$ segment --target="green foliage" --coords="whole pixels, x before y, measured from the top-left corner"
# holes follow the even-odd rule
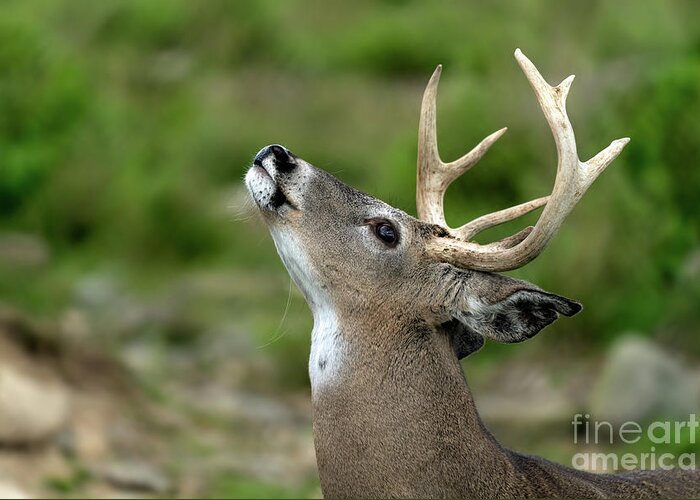
[[[233,475],[219,478],[212,491],[211,498],[248,498],[253,499],[258,498],[262,499],[267,498],[293,499],[294,498],[311,498],[313,493],[320,489],[316,481],[310,481],[306,486],[301,486],[295,490],[287,488],[283,488],[276,485],[241,476]]]
[[[89,472],[83,468],[75,464],[73,464],[70,471],[65,475],[49,477],[46,481],[48,488],[58,494],[65,495],[73,494],[81,488],[84,484],[90,480],[91,476]]]
[[[63,59],[54,52],[48,40],[42,39],[37,30],[25,21],[3,16],[0,22],[0,89],[0,214],[11,215],[31,199],[50,173],[51,168],[69,149],[69,142],[76,123],[83,114],[87,100],[85,96],[86,88],[81,74],[72,61]]]
[[[219,263],[245,268],[277,267],[273,250],[250,244],[265,233],[232,219],[225,209],[230,186],[237,186],[253,153],[265,143],[280,142],[351,183],[412,212],[416,117],[421,88],[436,62],[446,64],[440,96],[440,139],[443,156],[450,159],[505,122],[512,130],[469,177],[458,181],[447,196],[447,216],[454,223],[546,192],[553,174],[553,147],[532,97],[509,54],[521,45],[553,83],[575,68],[580,74],[569,104],[584,157],[616,137],[630,134],[633,142],[587,196],[547,254],[517,275],[584,300],[588,312],[566,326],[589,340],[601,341],[629,327],[651,333],[672,320],[672,304],[689,299],[679,275],[689,255],[699,245],[700,213],[695,197],[700,184],[699,156],[700,60],[695,3],[650,1],[649,8],[612,8],[602,2],[590,2],[583,13],[577,4],[448,3],[400,2],[337,4],[311,7],[304,2],[80,2],[6,3],[0,27],[0,208],[3,228],[41,234],[59,260],[119,261],[136,274]],[[518,223],[491,231],[494,238],[518,227]]]
[[[458,181],[447,196],[447,216],[454,223],[546,192],[554,169],[551,138],[509,53],[521,45],[553,82],[573,68],[581,73],[569,103],[584,157],[617,136],[631,135],[632,143],[586,198],[547,254],[517,275],[584,300],[588,312],[567,325],[588,339],[603,341],[620,330],[634,328],[650,333],[670,321],[672,305],[688,295],[679,278],[684,262],[699,243],[700,217],[696,194],[700,185],[699,152],[700,62],[695,4],[650,2],[649,8],[613,9],[602,2],[590,2],[583,16],[576,5],[393,2],[336,4],[314,9],[302,2],[85,2],[7,3],[0,27],[0,207],[3,228],[41,234],[59,259],[120,261],[135,272],[219,262],[250,268],[276,266],[274,252],[249,243],[263,234],[242,223],[231,223],[225,208],[228,189],[238,183],[252,154],[265,143],[281,142],[348,181],[412,212],[416,115],[421,88],[436,62],[446,64],[440,98],[440,140],[443,157],[453,157],[505,122],[512,130],[469,177]],[[514,223],[489,235],[498,236],[517,227]],[[47,13],[40,20],[33,9]]]

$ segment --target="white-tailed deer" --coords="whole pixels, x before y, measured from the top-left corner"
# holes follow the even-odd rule
[[[493,133],[460,159],[446,164],[439,157],[436,138],[436,94],[441,68],[437,67],[424,94],[420,121],[417,184],[418,219],[351,188],[276,144],[261,149],[246,176],[246,184],[271,232],[279,255],[309,304],[314,318],[309,369],[312,388],[315,447],[322,488],[326,497],[619,497],[700,496],[700,473],[683,471],[644,471],[620,474],[594,474],[567,468],[540,458],[525,455],[503,448],[481,422],[458,360],[481,348],[485,338],[510,343],[529,339],[561,315],[570,316],[582,310],[578,302],[541,290],[532,284],[494,273],[519,268],[540,254],[592,182],[621,151],[629,139],[618,139],[586,163],[579,160],[573,131],[564,106],[573,76],[554,88],[548,85],[528,58],[519,51],[514,55],[534,90],[555,139],[558,156],[557,175],[551,195],[478,218],[455,230],[445,224],[442,198],[448,185],[477,162],[506,129]],[[536,225],[497,242],[482,245],[473,241],[474,234],[544,206]]]

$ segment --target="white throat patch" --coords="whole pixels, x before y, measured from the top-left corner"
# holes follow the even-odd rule
[[[314,326],[311,337],[311,349],[309,363],[309,375],[312,387],[312,392],[315,393],[320,389],[336,382],[340,379],[344,351],[335,313],[332,308],[322,306],[314,312]]]
[[[331,300],[321,287],[318,277],[310,264],[302,247],[291,232],[282,228],[273,228],[271,232],[278,252],[285,266],[296,284],[305,296],[313,313],[314,325],[311,336],[311,347],[309,363],[309,375],[313,393],[339,380],[343,363],[343,356],[344,348],[334,307]]]

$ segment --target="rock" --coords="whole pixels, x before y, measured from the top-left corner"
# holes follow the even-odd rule
[[[88,463],[92,463],[102,459],[109,454],[110,450],[109,444],[103,428],[103,423],[99,415],[96,415],[94,409],[90,408],[81,408],[81,412],[77,412],[72,421],[71,428],[63,430],[54,438],[54,443],[64,456],[70,457]]]
[[[146,340],[139,339],[128,343],[121,348],[121,358],[129,369],[143,376],[149,377],[156,376],[164,370],[163,366],[166,361],[164,351],[162,347]]]
[[[305,423],[305,419],[291,408],[279,401],[257,394],[236,391],[224,386],[212,384],[187,390],[184,395],[184,400],[200,411],[223,418],[272,425],[289,424],[293,425]]]
[[[592,395],[591,405],[593,418],[619,424],[628,421],[643,422],[655,418],[688,418],[689,414],[696,412],[700,402],[692,375],[678,360],[648,340],[634,335],[625,336],[613,346],[600,376],[596,382]]]
[[[511,360],[501,364],[478,383],[472,385],[478,393],[476,400],[478,411],[486,421],[495,425],[512,426],[517,415],[517,425],[533,427],[550,425],[569,418],[574,408],[571,399],[563,389],[555,384],[551,373],[548,371],[549,367],[540,363],[516,361]]]
[[[171,483],[168,477],[156,467],[149,463],[134,460],[132,461],[122,461],[113,463],[104,468],[101,474],[102,478],[117,488],[136,491],[160,493],[166,493],[171,491]]]
[[[59,325],[61,336],[70,340],[76,343],[89,341],[92,331],[86,314],[81,310],[77,308],[71,308],[64,311],[59,320]]]
[[[79,311],[82,319],[75,316],[66,318],[68,327],[88,330],[94,333],[106,336],[125,337],[137,336],[146,330],[155,329],[166,331],[176,330],[186,321],[185,317],[189,298],[187,291],[176,289],[165,296],[154,299],[137,296],[116,276],[109,272],[99,272],[85,276],[77,281],[74,290],[74,310]]]
[[[27,375],[9,365],[0,366],[0,444],[25,444],[46,439],[58,433],[66,424],[69,417],[70,404],[67,390],[57,382],[40,380]]]
[[[204,332],[202,345],[200,349],[200,354],[207,360],[214,363],[218,363],[228,361],[233,357],[237,359],[250,357],[255,350],[253,342],[253,335],[241,327],[239,323],[233,322],[214,325]]]
[[[0,499],[27,499],[32,497],[28,493],[14,483],[7,480],[0,479]]]
[[[123,288],[117,279],[111,273],[95,273],[84,277],[77,282],[75,288],[75,301],[78,306],[89,310],[104,309],[109,307],[121,301],[124,294]]]
[[[50,257],[50,253],[46,242],[36,236],[31,234],[13,233],[0,233],[0,264],[9,267],[21,267],[25,268],[34,267],[38,267],[47,263]]]

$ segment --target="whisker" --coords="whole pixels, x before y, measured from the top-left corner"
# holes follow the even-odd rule
[[[227,207],[233,214],[233,220],[239,222],[244,222],[249,220],[256,215],[254,202],[247,196],[243,197],[238,197],[231,202]]]
[[[289,283],[289,287],[287,300],[283,315],[281,319],[278,327],[276,332],[269,341],[262,345],[257,348],[262,349],[268,347],[281,339],[287,332],[287,330],[282,330],[285,321],[290,307],[292,295],[292,281],[290,277]]]

